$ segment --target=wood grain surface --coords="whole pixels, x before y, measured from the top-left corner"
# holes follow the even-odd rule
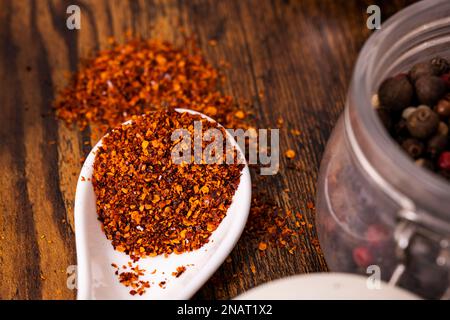
[[[277,118],[285,119],[280,138],[280,150],[296,149],[300,170],[289,169],[287,159],[281,157],[281,169],[278,175],[266,179],[265,186],[271,195],[283,208],[302,212],[307,222],[314,225],[314,210],[307,207],[307,201],[314,201],[318,169],[326,141],[344,105],[347,87],[358,52],[371,31],[366,28],[367,6],[374,3],[380,5],[383,21],[411,1],[350,1],[344,0],[294,1],[238,0],[206,1],[122,1],[0,0],[0,169],[0,299],[74,299],[77,292],[66,286],[68,265],[76,265],[73,210],[75,188],[82,157],[90,150],[89,131],[81,132],[68,128],[51,115],[51,106],[57,89],[65,85],[67,72],[76,70],[79,59],[107,46],[108,37],[114,36],[119,42],[124,40],[126,30],[145,37],[161,38],[178,44],[182,39],[180,27],[196,37],[208,60],[216,66],[222,59],[230,63],[223,91],[236,97],[249,99],[254,106],[257,124],[261,128],[274,128],[278,126]],[[257,251],[258,240],[242,238],[227,261],[194,297],[201,299],[229,299],[261,283],[289,275],[327,270],[326,263],[317,247],[315,229],[307,229],[298,239],[298,249],[291,255],[284,249],[270,245],[263,257]],[[66,9],[72,3],[81,7],[81,31],[66,29]],[[295,128],[303,132],[298,137],[291,135],[286,128]],[[210,39],[218,40],[216,46],[207,45]]]

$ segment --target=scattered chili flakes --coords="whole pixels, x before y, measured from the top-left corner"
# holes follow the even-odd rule
[[[231,96],[222,94],[219,88],[221,74],[207,62],[194,42],[189,38],[182,47],[176,47],[168,42],[152,39],[129,39],[125,44],[118,44],[113,40],[109,49],[99,51],[94,57],[84,60],[76,73],[72,75],[67,87],[61,90],[54,103],[56,115],[68,124],[77,123],[81,129],[93,124],[104,132],[130,119],[132,115],[139,115],[148,111],[170,109],[188,105],[192,109],[212,117],[227,127],[246,127],[241,119],[233,117],[236,107]],[[212,40],[211,45],[217,44]]]
[[[296,154],[294,150],[290,149],[289,149],[285,152],[285,156],[289,159],[291,159],[295,158]]]
[[[195,135],[193,121],[201,121],[203,133],[213,127],[219,129],[216,123],[207,120],[199,116],[168,110],[133,117],[132,123],[118,126],[104,137],[102,146],[98,149],[94,164],[93,182],[99,219],[102,223],[105,234],[116,250],[126,253],[135,261],[142,257],[174,253],[178,254],[198,249],[208,242],[211,234],[218,226],[226,214],[239,183],[243,164],[225,164],[227,154],[226,141],[223,141],[223,164],[173,164],[171,157],[172,148],[179,142],[170,140],[174,130],[183,128],[190,132],[192,138]],[[181,185],[183,193],[177,193]],[[148,145],[143,141],[149,141],[148,148],[142,149]],[[208,142],[204,141],[203,151]],[[220,129],[225,137],[225,129]],[[233,150],[235,158],[237,153]]]
[[[262,251],[266,250],[267,248],[267,244],[264,242],[260,242],[258,246],[258,249]]]
[[[163,289],[165,289],[166,283],[166,281],[161,281],[158,285]]]
[[[176,271],[172,273],[173,276],[177,278],[181,276],[186,270],[186,267],[184,266],[181,266],[177,267]]]
[[[139,266],[133,266],[130,261],[127,268],[126,264],[121,267],[124,269],[130,269],[127,271],[119,272],[120,268],[114,263],[111,264],[112,267],[116,268],[115,274],[117,275],[120,283],[127,287],[129,287],[132,289],[128,292],[133,296],[137,294],[142,295],[147,291],[145,290],[151,287],[149,281],[140,280],[140,277],[145,275],[145,270],[139,268]]]

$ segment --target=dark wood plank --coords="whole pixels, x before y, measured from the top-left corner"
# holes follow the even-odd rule
[[[280,174],[265,179],[264,184],[273,200],[285,209],[302,212],[308,224],[314,224],[314,210],[307,207],[307,203],[314,200],[320,159],[327,139],[344,105],[346,91],[357,54],[370,32],[365,26],[366,10],[371,1],[272,1],[268,0],[192,1],[100,0],[84,1],[34,0],[0,0],[0,107],[2,112],[0,130],[0,186],[0,299],[75,299],[75,291],[66,287],[66,267],[76,264],[74,239],[73,204],[76,183],[82,157],[89,151],[89,131],[81,132],[66,127],[49,115],[56,90],[66,83],[66,72],[76,70],[80,58],[106,46],[109,36],[124,42],[126,32],[168,40],[178,44],[182,42],[181,26],[187,33],[196,35],[199,44],[209,61],[218,66],[222,60],[229,62],[231,68],[224,70],[228,79],[222,88],[225,93],[250,100],[255,109],[256,124],[261,128],[277,128],[282,117],[280,151],[296,149],[300,170],[288,169],[289,161],[282,156]],[[264,257],[257,252],[258,239],[243,237],[231,254],[231,261],[224,263],[209,282],[197,293],[196,298],[231,298],[254,286],[273,279],[300,273],[326,271],[326,262],[317,247],[315,228],[306,228],[297,241],[298,249],[292,254],[281,248],[269,246]],[[78,4],[82,11],[82,31],[70,31],[65,27],[66,9],[69,4]],[[379,1],[384,19],[412,1]],[[297,138],[288,132],[294,127],[303,133]],[[216,46],[207,45],[212,38],[218,42]]]

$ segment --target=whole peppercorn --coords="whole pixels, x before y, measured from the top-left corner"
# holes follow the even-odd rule
[[[424,139],[434,134],[438,128],[439,124],[439,116],[428,107],[422,107],[417,109],[414,113],[411,114],[407,120],[407,127],[410,134],[414,137],[420,139]]]
[[[446,84],[447,88],[450,88],[450,73],[445,73],[447,74],[443,74],[441,77],[441,78],[444,82]]]
[[[450,96],[448,95],[446,95],[446,97],[438,101],[437,106],[436,104],[435,110],[438,115],[442,117],[450,117]]]
[[[406,120],[402,118],[402,119],[395,124],[393,132],[395,138],[396,137],[401,138],[409,136],[409,131],[407,125],[407,120]]]
[[[406,76],[402,75],[386,79],[380,86],[378,93],[379,100],[381,105],[385,107],[389,110],[395,112],[401,111],[410,105],[413,97],[413,87]]]
[[[421,62],[414,65],[409,72],[409,76],[412,82],[415,83],[420,77],[425,76],[433,76],[437,75],[436,70],[430,62]]]
[[[411,157],[415,159],[421,156],[424,150],[424,144],[418,140],[413,138],[409,138],[402,142],[402,147]]]
[[[444,151],[447,146],[448,142],[448,138],[447,136],[439,135],[434,135],[427,143],[427,152],[430,156],[431,158],[435,158],[443,151]]]
[[[432,171],[434,171],[434,167],[433,163],[429,160],[424,158],[420,158],[415,161],[415,164],[421,167],[426,168]]]
[[[352,253],[354,262],[360,267],[366,268],[368,266],[373,263],[373,257],[368,247],[361,246],[359,247],[354,248]]]
[[[376,111],[381,121],[385,127],[388,131],[392,128],[392,120],[391,116],[389,112],[386,108],[380,107],[376,109]]]
[[[433,68],[437,74],[438,75],[440,76],[441,75],[448,72],[450,69],[450,65],[447,60],[443,58],[438,56],[438,57],[433,58],[430,62],[433,67]]]
[[[433,106],[445,95],[446,91],[446,86],[442,79],[438,77],[434,76],[423,76],[416,80],[415,84],[416,94],[421,104],[430,105],[428,106]]]
[[[416,109],[416,107],[409,107],[405,109],[404,109],[402,113],[402,118],[404,119],[408,119],[409,115],[411,115]]]
[[[448,127],[445,123],[441,121],[439,124],[438,128],[437,133],[444,136],[447,136],[449,132],[449,128]]]
[[[441,154],[439,158],[438,163],[439,168],[445,171],[450,171],[450,151],[446,151],[442,153]]]

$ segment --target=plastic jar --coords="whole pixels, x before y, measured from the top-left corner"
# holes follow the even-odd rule
[[[436,0],[419,2],[399,12],[382,25],[382,29],[374,33],[365,44],[358,58],[347,98],[346,107],[329,140],[321,165],[318,188],[316,221],[320,243],[329,267],[333,271],[365,274],[378,270],[383,280],[403,287],[425,298],[450,297],[450,183],[435,174],[417,166],[401,149],[384,128],[371,103],[371,99],[382,81],[386,78],[409,70],[413,64],[429,59],[437,55],[450,58],[450,0]]]

